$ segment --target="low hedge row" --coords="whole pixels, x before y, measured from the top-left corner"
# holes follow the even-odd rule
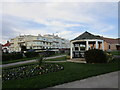
[[[46,51],[42,52],[28,52],[24,53],[25,57],[28,58],[37,57],[39,54],[45,57],[47,57],[55,54],[55,52],[53,51]],[[2,61],[6,61],[13,60],[22,59],[23,58],[23,54],[21,53],[11,53],[9,54],[2,54]]]
[[[2,57],[2,61],[7,61],[11,60],[22,59],[23,57],[22,53],[18,53],[14,54],[12,53],[10,54],[3,54]]]
[[[25,54],[26,58],[28,58],[37,57],[38,55],[38,53],[36,52],[26,52]]]
[[[45,51],[38,54],[45,56],[43,57],[48,57],[55,54],[55,51]]]

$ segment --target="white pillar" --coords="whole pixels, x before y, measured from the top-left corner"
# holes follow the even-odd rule
[[[96,49],[98,49],[98,41],[96,41]]]
[[[88,41],[86,41],[86,50],[90,49],[89,48]]]
[[[79,45],[79,52],[80,50],[80,43]]]
[[[73,43],[71,41],[70,53],[70,57],[72,60],[73,56]]]
[[[102,49],[104,52],[104,41],[102,41]]]

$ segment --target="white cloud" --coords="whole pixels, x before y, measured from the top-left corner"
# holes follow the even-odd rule
[[[114,26],[109,26],[101,30],[101,32],[106,32],[111,30],[114,29]]]
[[[3,0],[0,2],[118,2],[120,0]]]
[[[95,31],[98,32],[98,31],[102,32],[106,32],[113,29],[115,27],[103,21],[104,20],[108,17],[113,18],[117,18],[117,3],[111,3],[113,4],[105,3],[90,3],[92,2],[86,3],[71,3],[61,2],[57,3],[53,0],[54,3],[17,3],[3,3],[3,15],[9,15],[13,16],[18,17],[36,22],[46,25],[46,28],[34,29],[35,30],[31,29],[28,26],[28,30],[24,30],[19,28],[14,27],[13,30],[13,31],[24,34],[33,34],[35,35],[40,33],[44,34],[48,33],[59,32],[59,35],[66,38],[70,39],[76,37],[76,35],[79,35],[82,31],[77,32],[75,31],[70,31],[67,29],[65,28],[76,27],[84,27],[85,23],[88,28],[91,28],[87,30],[94,29],[93,32]],[[77,22],[77,23],[67,23],[69,22]],[[91,1],[96,1],[94,0],[93,0]],[[12,20],[11,23],[13,23]],[[83,24],[79,24],[79,23],[81,23]],[[15,0],[13,1],[15,2]],[[68,22],[66,22],[67,20]],[[116,13],[113,13],[114,12]]]

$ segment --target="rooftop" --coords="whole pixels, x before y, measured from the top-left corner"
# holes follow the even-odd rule
[[[90,33],[86,31],[87,32],[85,32],[74,39],[72,40],[77,40],[90,39],[101,39],[100,36],[97,36]]]
[[[10,42],[8,40],[7,43],[1,46],[4,46],[2,47],[9,46],[10,46]]]
[[[120,38],[115,39],[111,38],[101,37],[102,39],[108,43],[113,44],[120,43]]]

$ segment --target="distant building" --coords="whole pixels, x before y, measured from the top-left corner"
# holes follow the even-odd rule
[[[43,36],[39,34],[38,36],[28,35],[22,35],[12,39],[10,41],[11,44],[10,49],[12,51],[18,52],[21,51],[21,47],[24,47],[28,50],[32,49],[36,50],[49,49],[63,49],[70,48],[70,41],[63,38],[59,37],[56,35],[52,35],[48,34]]]
[[[115,39],[111,38],[100,37],[104,40],[104,49],[107,50],[120,50],[120,38]]]
[[[8,40],[7,43],[3,45],[2,46],[2,52],[5,53],[10,53],[11,52],[10,49],[10,42]]]

